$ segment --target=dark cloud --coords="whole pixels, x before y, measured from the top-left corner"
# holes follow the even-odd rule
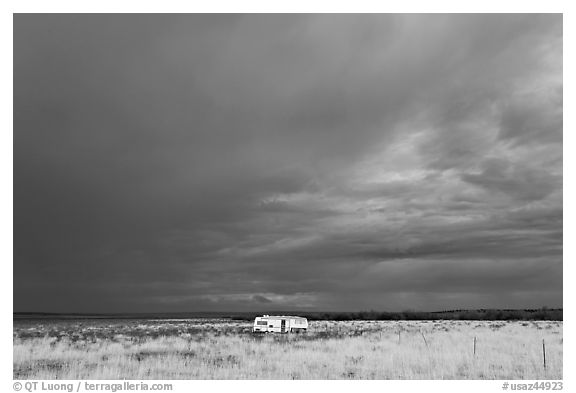
[[[544,198],[554,191],[561,184],[561,180],[547,171],[539,168],[532,168],[524,166],[513,166],[509,163],[501,160],[485,160],[482,165],[482,172],[477,174],[463,174],[461,180],[484,188],[488,191],[500,192],[508,195],[513,198],[521,200],[539,200]]]
[[[253,300],[259,303],[272,303],[272,301],[264,296],[260,295],[255,295],[251,297]]]
[[[500,137],[505,140],[510,140],[516,143],[562,143],[562,126],[563,122],[562,115],[562,90],[561,85],[557,88],[540,95],[529,95],[511,98],[513,99],[502,108],[502,114],[500,128]]]
[[[121,311],[254,310],[271,305],[276,309],[373,309],[560,306],[562,298],[562,15],[47,15],[20,14],[14,20],[14,306],[18,310],[59,311]]]

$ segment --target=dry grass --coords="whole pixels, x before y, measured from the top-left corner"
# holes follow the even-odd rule
[[[99,321],[39,322],[14,322],[14,378],[19,379],[562,379],[562,322],[418,321],[366,321],[338,322],[326,321],[310,322],[310,331],[304,335],[271,335],[255,336],[250,333],[250,323],[219,320],[127,321]],[[542,365],[542,338],[546,343],[547,369]],[[477,354],[473,354],[474,336],[477,340]]]

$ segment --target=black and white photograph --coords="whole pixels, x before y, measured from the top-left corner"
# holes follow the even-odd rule
[[[13,13],[13,244],[12,375],[15,391],[29,380],[50,381],[53,390],[65,389],[54,380],[180,381],[184,380],[505,380],[511,387],[523,381],[540,381],[542,390],[561,390],[563,377],[563,15],[559,13]]]

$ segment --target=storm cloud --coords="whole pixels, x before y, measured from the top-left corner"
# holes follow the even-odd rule
[[[265,15],[132,15],[18,14],[14,18],[14,311],[109,312],[230,310],[382,310],[562,306],[562,15],[425,15]]]

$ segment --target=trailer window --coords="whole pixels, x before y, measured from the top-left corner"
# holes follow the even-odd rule
[[[260,325],[265,325],[263,326],[267,325],[267,321],[257,321],[257,323],[255,324]]]

